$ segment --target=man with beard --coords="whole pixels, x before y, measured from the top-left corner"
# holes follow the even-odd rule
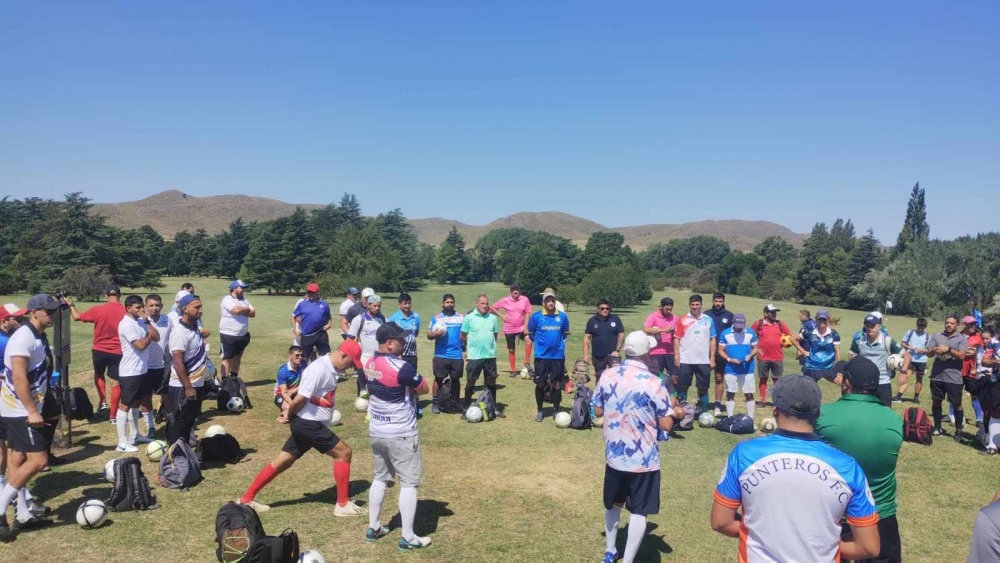
[[[172,362],[172,369],[168,392],[171,408],[172,423],[168,427],[167,442],[172,444],[181,438],[188,439],[197,417],[200,413],[205,379],[209,371],[205,340],[198,326],[198,322],[202,315],[202,302],[197,295],[190,294],[183,297],[178,303],[180,317],[177,323],[171,328],[169,346]]]
[[[249,330],[249,318],[255,317],[256,313],[254,308],[245,295],[245,289],[249,286],[241,280],[235,280],[230,285],[230,293],[221,301],[221,315],[219,328],[222,354],[221,371],[221,377],[231,376],[238,377],[243,353],[250,341],[251,337]]]
[[[732,326],[733,318],[733,313],[727,310],[725,304],[725,295],[721,293],[717,292],[713,296],[713,307],[708,311],[705,314],[713,320],[716,334],[720,336],[726,330]],[[715,416],[721,416],[721,403],[724,385],[723,383],[728,363],[716,361],[714,370],[715,374],[715,401],[714,406],[715,412]],[[721,338],[718,343],[721,345]]]
[[[850,349],[852,356],[860,356],[871,360],[878,368],[881,374],[876,394],[886,407],[890,407],[892,399],[891,383],[892,371],[888,365],[888,357],[893,354],[902,354],[904,363],[901,370],[905,373],[909,369],[910,361],[910,355],[897,342],[882,331],[881,318],[869,314],[865,319],[864,324],[863,336],[854,340]]]
[[[151,343],[148,352],[147,375],[150,381],[149,394],[143,399],[141,406],[147,429],[146,438],[155,439],[155,422],[162,422],[163,414],[170,411],[168,398],[169,378],[170,374],[167,365],[169,358],[169,335],[173,324],[168,315],[162,315],[162,298],[157,294],[148,294],[145,299],[146,319],[141,323],[153,325],[160,336],[159,341]],[[160,408],[154,420],[154,412],[152,408],[152,394],[160,395]]]
[[[672,313],[674,302],[671,297],[665,297],[660,300],[659,308],[648,316],[644,324],[643,332],[655,338],[657,342],[655,347],[650,351],[649,356],[651,363],[651,368],[657,371],[658,375],[666,379],[671,379],[671,383],[676,387],[678,369],[675,363],[675,350],[673,337],[677,326],[678,317]]]
[[[594,366],[596,379],[598,384],[602,373],[607,368],[612,360],[619,357],[624,338],[624,329],[621,320],[618,316],[611,313],[611,306],[608,300],[602,298],[597,305],[597,313],[587,321],[583,342],[583,359]]]
[[[674,333],[675,365],[678,369],[678,392],[682,400],[686,400],[688,390],[693,382],[696,386],[700,412],[708,411],[708,390],[710,374],[715,365],[717,342],[717,336],[713,320],[702,312],[702,296],[694,293],[689,299],[689,313],[681,317]]]
[[[772,304],[767,304],[763,310],[763,318],[754,322],[751,328],[758,336],[758,379],[759,391],[757,407],[763,407],[766,401],[768,376],[776,383],[783,374],[783,367],[784,353],[782,347],[782,336],[791,334],[787,324],[777,319],[777,315],[780,310]]]
[[[118,437],[117,452],[137,453],[136,442],[144,443],[150,441],[148,437],[139,434],[139,410],[140,404],[151,390],[151,382],[148,376],[148,357],[150,345],[160,340],[160,335],[153,324],[143,322],[146,316],[144,309],[143,299],[138,295],[130,295],[125,299],[126,315],[119,323],[118,332],[123,355],[119,371],[121,392],[119,405],[115,405]],[[134,427],[135,435],[129,429],[130,423]]]
[[[441,414],[438,405],[438,392],[441,384],[448,378],[452,378],[451,389],[456,402],[459,396],[459,381],[464,370],[463,353],[464,348],[461,338],[461,329],[464,319],[464,315],[455,311],[455,297],[450,293],[443,296],[441,313],[434,315],[431,320],[426,334],[428,339],[435,341],[432,365],[434,380],[432,392],[432,413]]]
[[[944,434],[941,424],[943,417],[942,404],[946,397],[955,408],[955,441],[963,442],[962,429],[964,421],[964,412],[962,408],[962,395],[964,390],[961,370],[968,346],[968,340],[958,329],[959,319],[955,314],[949,314],[945,319],[944,330],[932,336],[928,345],[929,352],[933,354],[935,359],[931,372],[930,383],[932,394],[932,416],[934,423],[933,435],[938,436]]]

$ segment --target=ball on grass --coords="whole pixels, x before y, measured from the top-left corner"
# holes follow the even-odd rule
[[[80,505],[76,513],[76,519],[78,524],[85,529],[91,529],[99,527],[104,524],[107,519],[108,512],[104,502],[94,499],[90,499]]]

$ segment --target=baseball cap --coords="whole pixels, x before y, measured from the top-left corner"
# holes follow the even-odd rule
[[[547,288],[541,293],[543,302],[548,298],[550,297],[554,299],[556,298],[556,296],[554,290],[550,288]]]
[[[26,307],[27,311],[43,310],[52,311],[59,309],[61,303],[52,296],[48,294],[36,294],[29,299]]]
[[[819,386],[812,378],[803,375],[796,374],[782,376],[773,387],[772,396],[775,407],[781,413],[804,419],[814,419],[820,414],[821,394]]]
[[[839,374],[843,374],[847,365],[847,361],[841,360],[836,362],[833,369],[834,369],[835,373]]]
[[[628,334],[624,342],[623,350],[626,356],[635,357],[647,354],[656,344],[655,338],[641,331],[634,331]]]
[[[239,287],[245,289],[249,287],[250,286],[241,280],[237,279],[231,283],[229,287],[231,291]]]
[[[869,314],[877,317],[881,322],[881,320],[883,317],[882,313],[881,312],[876,310],[877,311],[873,311]]]
[[[121,291],[119,286],[115,284],[109,284],[105,289],[105,295],[116,295],[121,296]]]
[[[186,290],[179,290],[175,295],[175,303],[179,303],[184,296],[189,295],[192,293]]]
[[[321,290],[320,289],[319,285],[315,283],[311,283],[306,286],[306,291],[312,293],[317,293]]]
[[[347,339],[338,346],[337,350],[343,353],[352,359],[355,367],[359,368],[363,367],[361,359],[362,350],[358,342],[353,339]]]
[[[12,303],[8,303],[3,305],[2,309],[6,310],[8,316],[15,317],[19,317],[23,316],[27,314],[27,309],[23,308],[20,308],[16,305]]]
[[[843,371],[843,375],[850,382],[852,386],[860,390],[869,391],[873,391],[877,389],[879,384],[880,372],[878,367],[870,360],[861,356],[857,356],[846,362]]]
[[[881,323],[881,318],[878,317],[872,314],[870,314],[864,318],[864,324],[867,326],[873,326]]]
[[[11,316],[8,310],[4,307],[0,307],[0,321],[4,320]]]
[[[519,284],[519,283],[510,283],[509,288],[511,290],[520,290],[521,288]]]
[[[347,294],[354,295],[359,295],[359,291],[356,287],[352,286],[351,286],[347,288]]]
[[[816,313],[816,320],[823,319],[829,320],[829,314],[827,310],[819,309]]]
[[[965,324],[977,324],[976,318],[970,315],[966,315],[961,321]]]
[[[178,305],[179,309],[182,309],[192,302],[201,299],[196,295],[185,292],[185,296],[178,301]]]
[[[746,316],[741,313],[736,313],[733,317],[733,328],[744,329],[746,326]]]
[[[380,345],[392,340],[401,340],[405,337],[405,333],[399,325],[393,322],[388,322],[379,326],[376,332],[376,340]]]
[[[768,304],[762,309],[766,312],[770,312],[774,313],[780,311],[774,304]]]
[[[366,303],[371,304],[381,303],[382,299],[379,295],[373,293],[366,298]]]
[[[364,300],[365,299],[369,296],[375,294],[375,290],[369,287],[365,287],[361,292],[361,296]]]

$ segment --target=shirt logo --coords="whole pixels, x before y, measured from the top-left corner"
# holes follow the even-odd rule
[[[612,321],[610,324],[611,327],[614,328],[616,327],[616,323]],[[596,326],[595,327],[596,329]]]

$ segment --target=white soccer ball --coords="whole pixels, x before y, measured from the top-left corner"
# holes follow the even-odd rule
[[[554,416],[555,423],[558,428],[568,428],[570,424],[571,420],[571,415],[567,412],[559,412]]]
[[[115,474],[114,471],[114,463],[116,460],[112,459],[105,464],[104,471],[104,478],[109,482],[114,483]]]
[[[715,422],[715,417],[710,412],[704,412],[699,415],[698,420],[700,426],[705,427],[713,427]]]
[[[596,417],[592,419],[592,423],[594,427],[603,427],[603,417]]]
[[[342,413],[338,410],[334,409],[330,422],[330,426],[339,426],[342,422]]]
[[[773,432],[776,428],[776,421],[774,417],[765,417],[761,422],[760,428],[766,432]]]
[[[887,363],[888,367],[892,370],[899,370],[903,365],[903,357],[899,354],[893,354],[888,357]]]
[[[244,403],[241,397],[233,397],[229,399],[226,406],[229,412],[234,413],[242,411],[244,408]]]
[[[465,415],[467,421],[473,423],[479,422],[483,420],[483,411],[479,406],[473,405],[466,410]]]
[[[167,450],[168,445],[165,441],[159,440],[154,440],[147,445],[146,450],[146,454],[148,459],[153,462],[158,462]]]
[[[212,437],[218,435],[223,435],[227,433],[226,429],[220,424],[215,424],[208,427],[204,433],[204,437],[207,438]]]
[[[527,367],[523,367],[521,371],[520,372],[520,378],[523,380],[527,380],[531,378],[530,373]]]
[[[361,397],[359,397],[355,400],[354,405],[356,411],[361,412],[367,412],[368,407],[369,403],[368,399]]]
[[[306,550],[301,553],[299,559],[298,558],[299,563],[326,563],[325,558],[318,551],[312,550]]]
[[[79,525],[85,529],[91,529],[99,527],[107,521],[108,512],[104,502],[96,499],[90,499],[81,504],[76,513],[76,519]]]

